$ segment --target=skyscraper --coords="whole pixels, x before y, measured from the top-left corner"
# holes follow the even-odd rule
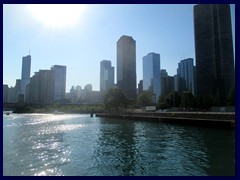
[[[152,92],[154,95],[154,102],[157,102],[158,99],[161,94],[161,89],[160,68],[160,54],[154,53],[150,53],[143,57],[143,89],[144,91],[148,90]]]
[[[54,95],[54,82],[55,84],[54,77],[54,71],[50,70],[39,70],[39,72],[35,72],[34,76],[32,77],[31,78],[29,86],[29,98],[28,98],[30,103],[34,103],[49,104],[53,103]]]
[[[133,38],[129,36],[124,35],[120,37],[120,38],[117,42],[117,86],[122,89],[124,93],[129,97],[127,98],[135,99],[136,97],[136,42]]]
[[[194,96],[195,94],[194,80],[193,59],[191,58],[186,58],[188,59],[181,60],[178,64],[177,75],[182,78],[183,78],[185,82],[184,85],[184,90],[186,90],[190,91]]]
[[[66,66],[57,65],[53,65],[51,69],[54,73],[54,101],[60,101],[65,99],[66,83]]]
[[[114,85],[114,67],[111,66],[111,61],[106,60],[102,60],[100,63],[100,90],[101,94],[102,94],[110,88],[112,88]]]
[[[174,78],[173,76],[169,76],[166,70],[165,69],[161,69],[160,71],[161,85],[161,96],[166,96],[174,90]]]
[[[31,62],[31,56],[29,55],[22,58],[22,67],[21,82],[21,93],[24,94],[25,97],[26,91],[26,87],[30,82],[30,78]]]
[[[232,84],[234,81],[234,61],[233,50],[232,31],[231,27],[230,6],[226,4],[202,4],[194,6],[194,23],[195,41],[196,63],[197,89],[197,95],[200,96],[217,96],[220,104],[226,104],[226,98],[228,94]]]

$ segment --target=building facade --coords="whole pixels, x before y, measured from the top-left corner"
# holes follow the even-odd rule
[[[50,104],[54,102],[54,72],[51,70],[39,70],[39,72],[36,72],[34,76],[31,78],[29,86],[29,93],[28,98],[30,103],[49,104]]]
[[[29,55],[22,58],[22,70],[21,74],[22,72],[21,77],[21,92],[25,97],[26,91],[26,87],[30,82],[30,78],[31,62],[31,56]]]
[[[9,90],[7,89],[9,89],[7,84],[3,84],[3,103],[7,103],[8,101],[8,94]]]
[[[102,60],[100,63],[100,91],[102,95],[108,90],[108,89],[113,88],[114,84],[114,67],[111,66],[111,61],[107,60]]]
[[[161,85],[161,96],[166,96],[174,90],[174,78],[173,76],[169,76],[166,70],[165,69],[161,69],[160,71]]]
[[[183,78],[185,82],[183,86],[186,86],[182,88],[186,91],[190,91],[194,96],[195,94],[194,77],[194,72],[193,59],[191,58],[186,58],[188,59],[181,60],[178,64],[177,75],[182,78]]]
[[[61,101],[65,99],[66,87],[66,66],[57,65],[53,65],[51,69],[54,73],[54,101]]]
[[[143,57],[143,90],[146,91],[151,91],[154,95],[154,102],[157,102],[158,99],[161,94],[161,87],[160,68],[160,54],[154,53],[150,53]]]
[[[124,35],[120,37],[120,38],[117,42],[117,86],[122,89],[125,94],[126,94],[128,98],[132,99],[136,99],[136,42],[133,38],[129,36]]]
[[[225,104],[227,96],[232,85],[234,81],[234,60],[233,47],[232,32],[231,23],[230,6],[227,4],[203,4],[194,6],[194,23],[195,43],[196,65],[197,87],[197,96],[218,96],[220,104]]]
[[[138,95],[140,95],[143,91],[143,80],[140,80],[138,84],[137,96]]]
[[[15,102],[18,102],[18,94],[21,94],[21,79],[16,79],[15,88],[15,99],[16,97]]]

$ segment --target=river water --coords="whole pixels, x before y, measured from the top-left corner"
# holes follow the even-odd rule
[[[52,115],[54,114],[13,114],[7,115],[3,114],[3,175],[31,176],[36,175],[92,176],[128,176],[132,175],[137,176],[202,176],[235,175],[235,131],[222,129],[165,124],[153,122],[100,118],[94,117],[92,118],[88,115],[64,114]]]

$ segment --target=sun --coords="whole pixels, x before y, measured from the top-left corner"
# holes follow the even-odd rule
[[[81,4],[28,4],[27,7],[33,16],[45,26],[47,27],[58,28],[62,28],[72,26],[78,23],[83,12],[85,8],[85,6]]]

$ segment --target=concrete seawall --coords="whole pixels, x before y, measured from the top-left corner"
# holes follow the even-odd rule
[[[223,128],[234,129],[235,127],[235,113],[223,113],[201,112],[163,112],[161,113],[113,113],[115,114],[107,113],[100,113],[96,114],[96,118],[97,117],[116,118],[134,120],[147,121],[151,121],[163,123],[183,124],[187,125],[200,126],[214,127],[219,128]]]

